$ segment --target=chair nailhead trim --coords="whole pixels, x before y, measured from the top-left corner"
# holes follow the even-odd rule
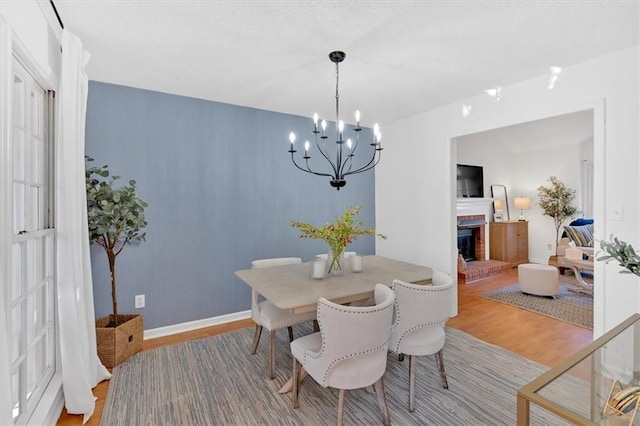
[[[407,285],[403,281],[394,280],[392,287],[393,291],[396,286],[402,287],[411,291],[422,292],[430,292],[435,293],[445,291],[449,291],[451,286],[450,285],[440,286],[423,286],[419,288]],[[398,353],[400,344],[406,336],[421,328],[427,328],[437,326],[443,326],[447,320],[422,324],[413,327],[407,330],[399,337],[396,345],[393,351]],[[396,312],[396,316],[394,324],[392,326],[391,331],[397,328],[400,322],[401,311],[400,309],[398,300],[396,298],[394,305]]]
[[[383,344],[376,347],[346,355],[332,361],[325,371],[321,385],[323,386],[327,386],[326,382],[330,371],[337,363],[350,358],[375,352],[389,345],[390,337]],[[344,310],[341,307],[327,304],[320,300],[317,304],[322,304],[323,306],[333,310],[349,314],[354,314],[358,315],[384,311],[393,307],[393,304],[389,304],[385,306],[378,307],[376,306],[364,311],[354,311],[353,308],[349,309],[346,306]],[[321,358],[325,350],[325,341],[322,337],[322,345],[320,351],[315,354],[305,351],[302,364],[304,367],[307,357],[313,359],[317,359]],[[317,319],[320,329],[321,337],[322,335],[322,320],[320,316]]]

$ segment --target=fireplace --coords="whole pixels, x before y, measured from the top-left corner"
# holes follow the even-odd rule
[[[486,221],[484,215],[470,215],[466,216],[457,216],[458,225],[457,230],[457,243],[458,251],[466,261],[484,260],[485,256],[485,229]]]

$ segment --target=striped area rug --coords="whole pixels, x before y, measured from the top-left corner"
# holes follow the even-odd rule
[[[232,333],[139,353],[114,369],[103,411],[102,425],[312,425],[336,424],[337,391],[321,387],[310,378],[305,379],[300,390],[300,408],[293,410],[289,394],[279,394],[278,390],[291,374],[291,359],[286,331],[278,333],[277,377],[273,381],[266,378],[267,343],[264,335],[256,356],[249,355],[253,329],[243,329]],[[516,390],[548,369],[503,349],[483,342],[455,329],[447,328],[447,338],[444,354],[449,390],[442,388],[433,357],[420,357],[417,363],[416,394],[416,412],[408,412],[408,359],[400,363],[396,355],[390,353],[384,383],[392,425],[516,425]],[[344,415],[346,425],[381,424],[376,395],[366,390],[347,391]],[[558,417],[532,405],[532,424],[564,424]],[[578,379],[561,388],[565,400],[590,387]],[[295,336],[310,332],[311,328],[296,327]]]
[[[539,296],[523,294],[520,290],[518,284],[511,285],[484,293],[481,296],[489,299],[508,304],[570,323],[584,328],[593,329],[593,296],[581,293],[575,293],[568,290],[571,288],[577,288],[577,282],[574,276],[567,273],[564,275],[559,275],[559,282],[560,292],[559,296],[555,299]],[[589,278],[584,279],[588,282],[594,282]]]

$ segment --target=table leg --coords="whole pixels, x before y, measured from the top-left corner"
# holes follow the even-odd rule
[[[576,266],[570,266],[574,272],[575,277],[578,282],[578,288],[570,288],[567,290],[578,293],[593,294],[593,285],[586,282],[583,278],[580,272]]]
[[[293,377],[292,377],[279,389],[278,394],[283,394],[291,392],[293,388]],[[303,380],[308,374],[305,369],[301,366],[302,369],[300,373],[300,382],[304,381]]]

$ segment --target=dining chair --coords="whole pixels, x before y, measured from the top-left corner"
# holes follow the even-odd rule
[[[384,424],[389,425],[389,416],[384,391],[383,376],[385,372],[393,311],[394,293],[388,286],[377,284],[374,291],[376,305],[368,307],[354,307],[341,305],[331,302],[324,298],[320,298],[317,305],[317,317],[320,328],[319,332],[295,339],[291,344],[293,358],[293,381],[292,402],[294,409],[299,407],[299,395],[301,367],[317,382],[324,387],[330,387],[339,389],[337,420],[338,425],[342,425],[345,390],[357,389],[374,385]]]
[[[252,290],[251,316],[256,325],[253,343],[251,351],[252,356],[256,353],[263,327],[267,329],[269,333],[269,338],[268,371],[270,380],[275,377],[275,360],[276,330],[288,327],[289,341],[293,341],[293,331],[292,326],[306,322],[315,320],[316,315],[315,311],[307,313],[295,314],[287,310],[279,309],[271,302],[267,300],[259,302],[259,292]],[[251,264],[251,268],[254,269],[302,263],[301,257],[289,257],[287,258],[275,258],[254,260]]]
[[[415,384],[416,356],[436,355],[436,362],[441,378],[443,387],[448,390],[448,385],[444,366],[443,349],[446,338],[444,327],[445,323],[450,317],[453,294],[453,278],[442,272],[434,271],[431,285],[418,285],[405,282],[397,279],[393,281],[392,289],[395,293],[395,319],[391,329],[391,337],[389,350],[401,355],[409,355],[409,411],[413,412],[415,408]]]

